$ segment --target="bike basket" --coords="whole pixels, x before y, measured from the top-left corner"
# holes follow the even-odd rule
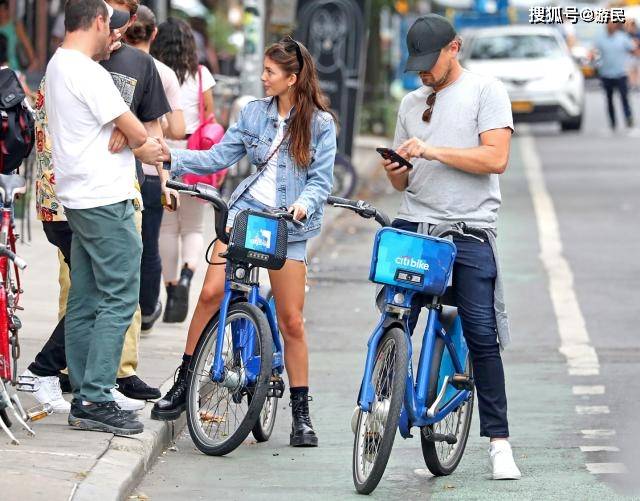
[[[247,263],[267,269],[281,269],[285,264],[287,248],[287,226],[284,220],[264,213],[249,210],[245,210],[238,213],[235,218],[228,247],[228,257],[234,261]]]
[[[401,287],[417,291],[429,295],[443,296],[449,282],[456,254],[456,246],[448,240],[387,227],[378,231],[375,240],[369,279],[373,282]]]

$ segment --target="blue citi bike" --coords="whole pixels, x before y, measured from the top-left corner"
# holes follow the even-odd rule
[[[227,261],[216,263],[217,256],[212,256],[210,263],[224,265],[226,275],[223,299],[219,310],[211,319],[203,331],[192,357],[187,376],[187,420],[190,436],[199,450],[208,455],[220,456],[235,450],[251,432],[257,441],[263,442],[269,439],[274,427],[278,403],[284,392],[284,360],[273,298],[260,289],[259,268],[279,269],[285,264],[287,247],[287,221],[298,224],[286,210],[270,212],[242,211],[236,216],[231,234],[225,229],[229,208],[216,189],[206,184],[189,185],[172,180],[167,182],[168,187],[211,203],[215,209],[215,227],[217,238],[228,246],[227,251],[220,255]]]
[[[350,210],[365,218],[373,218],[382,226],[375,238],[369,278],[373,282],[382,285],[381,317],[369,340],[366,361],[356,409],[352,421],[354,440],[352,464],[354,485],[359,493],[369,494],[376,488],[385,470],[398,428],[403,438],[410,438],[412,427],[419,427],[423,455],[427,468],[436,476],[449,475],[456,469],[464,453],[473,412],[474,386],[469,354],[456,308],[447,304],[446,293],[452,273],[456,252],[455,244],[444,238],[450,235],[480,238],[467,232],[468,228],[463,223],[436,226],[434,235],[422,235],[390,227],[390,220],[385,214],[366,202],[329,197],[328,204]],[[432,299],[426,304],[428,315],[414,382],[412,338],[409,323],[412,300],[418,292]]]

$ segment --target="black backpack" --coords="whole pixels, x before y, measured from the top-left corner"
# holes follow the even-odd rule
[[[25,97],[25,92],[14,71],[9,68],[2,68],[0,72],[0,116],[1,120],[0,131],[0,173],[9,174],[16,170],[30,153],[34,144],[34,118],[31,112],[24,103]]]

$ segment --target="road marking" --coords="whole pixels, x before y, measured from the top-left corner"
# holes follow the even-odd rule
[[[606,414],[610,414],[610,410],[608,406],[604,405],[585,406],[581,405],[576,405],[575,408],[576,413],[580,415],[589,415]]]
[[[541,162],[536,150],[533,137],[524,135],[520,137],[523,161],[536,216],[540,249],[540,258],[547,272],[549,281],[549,291],[557,321],[561,344],[559,350],[566,358],[570,375],[587,376],[599,374],[599,362],[597,354],[592,345],[574,288],[574,278],[569,264],[563,254],[563,248],[560,236],[559,227],[554,205],[545,183]]]
[[[611,437],[616,435],[616,431],[609,429],[585,429],[580,431],[585,438],[594,439],[607,437]]]
[[[603,395],[605,392],[605,385],[595,385],[587,386],[575,385],[571,388],[574,395]]]
[[[594,446],[580,446],[581,451],[585,453],[596,452],[618,452],[621,450],[617,447],[613,446],[605,446],[598,445]]]
[[[589,472],[593,474],[618,474],[627,473],[627,469],[623,463],[586,463],[586,466]]]

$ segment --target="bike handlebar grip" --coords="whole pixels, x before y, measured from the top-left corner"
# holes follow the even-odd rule
[[[335,205],[337,204],[351,206],[355,207],[357,206],[357,202],[347,199],[333,196],[329,196],[327,200],[327,204],[331,205]]]
[[[166,183],[167,188],[174,189],[178,191],[197,191],[195,187],[195,185],[190,185],[174,180],[168,180]]]

